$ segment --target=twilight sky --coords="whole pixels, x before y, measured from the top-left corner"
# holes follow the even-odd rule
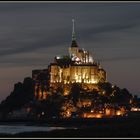
[[[14,84],[20,81],[22,82],[25,77],[31,76],[33,69],[45,69],[47,66],[53,59],[55,55],[64,54],[68,53],[68,48],[71,44],[72,18],[76,20],[75,26],[77,42],[80,47],[92,51],[96,60],[100,60],[102,66],[107,72],[107,77],[108,81],[122,88],[127,88],[131,93],[140,95],[140,31],[140,3],[84,3],[47,3],[0,3],[0,101],[4,99],[13,90]]]

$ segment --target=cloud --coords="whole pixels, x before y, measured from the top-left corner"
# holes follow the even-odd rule
[[[127,4],[126,5],[116,4],[118,5],[112,4],[47,4],[49,3],[41,4],[22,4],[16,3],[18,4],[4,4],[0,5],[2,12],[0,15],[0,17],[3,17],[0,28],[1,31],[0,36],[0,47],[1,45],[0,57],[22,53],[36,51],[48,47],[56,47],[56,44],[63,45],[70,42],[71,32],[71,19],[72,15],[76,15],[78,24],[77,27],[78,32],[77,36],[81,36],[83,41],[85,40],[94,41],[100,41],[100,34],[111,32],[113,33],[124,30],[128,30],[132,28],[136,28],[139,23],[138,16],[139,12],[138,11],[139,5],[134,5],[136,4],[131,5]],[[132,10],[130,14],[130,9]]]
[[[31,74],[31,69],[37,69],[41,67],[46,68],[49,63],[53,61],[53,57],[58,54],[66,54],[71,43],[71,36],[72,24],[71,19],[75,18],[76,22],[75,26],[77,41],[80,47],[91,50],[93,47],[95,50],[95,56],[97,60],[101,60],[107,67],[111,74],[110,79],[117,79],[119,85],[129,86],[131,79],[136,79],[137,84],[139,77],[138,77],[140,68],[137,64],[140,60],[139,52],[140,50],[140,43],[139,39],[140,31],[140,4],[132,3],[124,3],[126,4],[118,3],[70,3],[72,4],[64,3],[66,4],[58,3],[52,4],[46,3],[0,3],[0,59],[1,77],[4,77],[0,81],[1,84],[5,80],[5,83],[1,85],[6,85],[1,87],[0,91],[3,95],[3,97],[10,93],[12,90],[12,88],[7,89],[6,83],[9,83],[9,85],[13,85],[15,81],[20,81],[17,79],[23,79],[27,75]],[[118,72],[117,67],[121,68],[123,65],[123,71],[128,75],[127,79],[121,79],[118,75],[113,73]],[[130,87],[134,91],[140,91],[139,85],[134,84]],[[130,75],[128,70],[131,64],[133,66],[132,70],[137,70],[134,75],[132,74]],[[9,79],[13,81],[10,84]],[[136,64],[134,60],[138,60]],[[116,66],[114,70],[112,66]]]
[[[120,57],[116,57],[106,58],[99,59],[100,62],[109,62],[120,61],[124,61],[135,60],[139,59],[140,61],[140,56],[123,56],[125,57],[121,56]]]

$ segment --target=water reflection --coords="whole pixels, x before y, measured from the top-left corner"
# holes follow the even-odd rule
[[[67,129],[64,127],[54,127],[40,126],[33,126],[21,125],[17,124],[19,125],[0,125],[0,133],[3,134],[3,133],[6,134],[14,134],[23,132],[27,132],[40,131],[49,131],[56,130],[60,129],[58,130]]]

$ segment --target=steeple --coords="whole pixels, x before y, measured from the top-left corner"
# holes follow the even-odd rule
[[[75,20],[73,18],[72,20],[73,24],[72,31],[72,41],[76,41],[76,38],[74,25]]]
[[[78,47],[77,42],[76,44],[76,40],[75,27],[75,21],[76,20],[72,19],[72,24],[73,22],[72,29],[72,42],[71,47]]]

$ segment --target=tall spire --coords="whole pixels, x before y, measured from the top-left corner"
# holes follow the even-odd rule
[[[74,23],[75,21],[76,20],[72,19],[72,24],[73,22],[72,29],[72,42],[71,47],[78,47],[77,43],[76,42],[75,27]]]
[[[72,41],[75,41],[76,39],[75,31],[74,24],[75,20],[73,18],[72,20],[73,24],[72,31]]]

